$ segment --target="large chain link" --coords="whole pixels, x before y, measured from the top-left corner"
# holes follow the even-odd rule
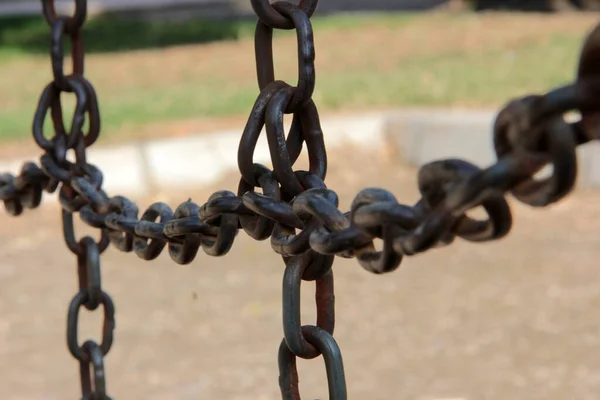
[[[143,260],[155,260],[165,248],[177,264],[190,264],[201,249],[211,257],[228,254],[240,229],[259,242],[270,238],[273,250],[281,255],[286,266],[283,279],[283,339],[279,351],[280,388],[283,399],[300,399],[296,358],[312,359],[324,355],[331,399],[347,399],[342,356],[333,335],[335,322],[333,264],[335,256],[357,259],[362,267],[379,275],[397,269],[404,257],[451,244],[457,237],[474,243],[502,239],[512,228],[512,214],[505,197],[508,192],[520,201],[534,207],[543,207],[561,200],[573,190],[577,175],[576,147],[600,137],[600,24],[588,37],[583,47],[577,81],[542,95],[527,96],[508,103],[498,115],[494,127],[494,144],[498,161],[484,170],[457,158],[433,162],[421,167],[417,181],[422,198],[412,206],[400,204],[390,191],[368,187],[356,196],[348,213],[339,212],[337,194],[326,187],[327,156],[317,108],[312,98],[315,85],[315,49],[310,18],[318,6],[318,0],[300,0],[298,6],[286,1],[250,0],[258,18],[255,34],[255,51],[259,94],[244,129],[238,151],[238,165],[241,177],[236,194],[230,191],[215,192],[203,206],[187,200],[174,210],[165,203],[154,203],[141,214],[133,202],[122,196],[109,197],[102,189],[102,172],[86,161],[86,150],[100,135],[100,115],[94,88],[84,77],[83,25],[86,19],[87,0],[75,0],[75,15],[64,17],[56,15],[53,0],[42,0],[44,16],[51,27],[51,55],[53,80],[42,92],[34,119],[32,136],[43,151],[40,166],[27,162],[18,176],[0,174],[0,197],[10,215],[17,216],[40,205],[42,193],[59,191],[66,245],[77,257],[79,288],[68,311],[67,344],[72,355],[80,362],[82,399],[107,399],[103,359],[113,345],[114,305],[101,286],[100,256],[111,244],[122,252],[134,252]],[[274,29],[295,29],[298,43],[298,80],[295,87],[275,78],[272,41]],[[79,309],[97,310],[101,305],[105,316],[101,344],[89,340],[80,345],[77,337]],[[316,281],[317,325],[305,325],[301,322],[300,291],[302,281]],[[254,150],[265,127],[273,170],[254,162]],[[60,93],[73,93],[77,101],[70,129],[64,128]],[[78,241],[74,228],[75,213],[87,224],[100,230],[98,241],[87,236]],[[72,74],[64,74],[64,41],[71,41]],[[309,159],[309,171],[293,169],[305,144]],[[48,140],[42,130],[49,111],[53,122],[54,135]],[[581,121],[567,124],[563,114],[572,111],[581,112]],[[554,169],[550,178],[538,179],[534,176],[548,164]],[[481,220],[470,218],[469,211],[482,207],[488,218]],[[290,131],[286,136],[283,121],[285,114],[293,114]],[[373,240],[382,238],[383,248],[377,251]],[[75,161],[66,159],[69,149],[75,152]],[[87,133],[81,130],[87,120]]]

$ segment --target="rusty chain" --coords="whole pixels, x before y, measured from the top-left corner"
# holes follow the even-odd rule
[[[348,213],[339,212],[337,194],[326,187],[327,155],[317,109],[311,97],[315,86],[315,49],[310,18],[318,6],[318,0],[300,0],[298,6],[286,1],[250,0],[258,19],[255,34],[255,51],[259,94],[243,131],[238,152],[238,165],[242,177],[236,192],[224,191],[215,192],[203,206],[187,200],[174,210],[165,203],[153,203],[140,217],[137,205],[123,196],[109,197],[102,189],[102,171],[86,161],[86,150],[100,135],[100,115],[94,88],[85,78],[82,28],[86,18],[87,0],[75,0],[75,15],[66,17],[56,15],[53,0],[42,0],[44,16],[51,27],[51,63],[54,79],[43,91],[33,120],[33,138],[44,152],[38,165],[27,162],[18,175],[0,174],[0,198],[9,214],[17,216],[40,205],[43,192],[57,193],[62,207],[63,233],[67,247],[77,256],[79,290],[69,306],[67,333],[68,350],[80,363],[82,399],[107,399],[103,360],[113,343],[114,305],[101,286],[100,256],[111,244],[122,252],[134,252],[144,260],[154,260],[166,249],[175,263],[190,264],[201,249],[210,256],[223,256],[229,251],[240,228],[257,241],[270,239],[273,250],[281,256],[286,265],[283,281],[283,340],[279,349],[280,388],[283,399],[300,399],[295,358],[313,359],[323,354],[328,378],[330,399],[347,399],[342,356],[333,336],[335,321],[333,266],[335,256],[357,259],[362,268],[379,275],[396,270],[404,257],[451,244],[457,237],[474,243],[502,239],[512,228],[512,214],[505,197],[509,193],[520,201],[534,207],[543,207],[561,200],[573,190],[577,176],[576,147],[600,137],[599,123],[600,109],[600,25],[586,38],[576,81],[542,95],[530,95],[510,102],[499,112],[493,129],[497,163],[485,169],[455,158],[433,162],[421,167],[417,181],[422,198],[412,206],[400,204],[390,191],[368,187],[356,196]],[[272,43],[274,29],[296,30],[298,45],[298,80],[295,87],[275,79]],[[78,313],[82,306],[93,311],[103,306],[104,324],[101,345],[89,340],[80,346],[77,335]],[[302,281],[316,281],[317,325],[303,325],[300,319],[300,290]],[[262,128],[266,130],[273,170],[252,160]],[[74,93],[77,102],[69,131],[64,128],[60,93]],[[74,214],[101,232],[98,242],[87,236],[78,241],[74,229]],[[72,74],[64,75],[64,40],[71,40]],[[293,170],[305,144],[309,155],[309,171]],[[42,131],[47,113],[52,117],[54,136],[48,140]],[[481,207],[487,214],[487,220],[469,218],[469,211]],[[579,122],[567,123],[563,115],[573,110],[582,114]],[[541,180],[534,176],[547,165],[554,167],[551,176]],[[289,133],[284,132],[283,120],[285,113],[294,115]],[[382,250],[375,249],[374,238],[383,240]],[[71,149],[76,156],[73,162],[66,157]],[[87,120],[87,133],[82,131]]]
[[[94,88],[84,77],[83,27],[87,12],[87,0],[76,0],[74,15],[70,17],[60,17],[56,15],[53,1],[42,1],[44,16],[51,29],[51,61],[54,80],[43,90],[34,118],[33,129],[34,140],[46,153],[42,159],[42,168],[54,182],[60,182],[60,192],[63,198],[75,201],[76,195],[68,181],[75,179],[86,179],[86,174],[90,171],[85,158],[85,149],[96,141],[100,132],[100,116]],[[68,247],[77,257],[79,291],[73,298],[68,308],[67,321],[67,344],[71,355],[80,362],[80,381],[83,400],[109,400],[106,391],[104,364],[103,360],[112,346],[115,323],[115,308],[110,296],[102,290],[101,281],[100,254],[108,247],[108,241],[97,243],[93,238],[86,236],[77,242],[75,236],[73,221],[73,211],[65,207],[62,212],[63,220],[63,234]],[[100,345],[92,340],[85,341],[81,346],[78,341],[78,323],[79,311],[83,307],[90,311],[96,311],[102,305],[104,317],[102,341]],[[76,94],[76,106],[69,132],[64,127],[60,94],[64,92]],[[64,72],[64,42],[68,39],[71,45],[72,73],[67,76]],[[43,128],[45,117],[50,110],[55,134],[50,141],[44,137]],[[75,163],[70,163],[67,159],[67,150],[75,150]],[[82,129],[86,120],[86,113],[90,130],[85,135]]]

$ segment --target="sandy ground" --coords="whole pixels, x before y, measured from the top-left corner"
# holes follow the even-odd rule
[[[541,211],[514,205],[516,224],[509,238],[493,244],[460,243],[405,260],[401,269],[386,276],[375,276],[361,269],[355,260],[337,260],[335,267],[337,316],[336,337],[343,353],[349,398],[430,400],[597,399],[600,392],[600,284],[597,261],[599,250],[597,207],[600,194],[580,191],[558,205]],[[103,256],[103,288],[111,294],[117,306],[115,343],[105,362],[109,395],[116,399],[279,399],[276,353],[282,336],[281,309],[282,262],[266,242],[256,243],[241,232],[231,253],[221,259],[201,255],[191,266],[179,267],[164,254],[151,264],[112,248]],[[75,257],[66,250],[59,232],[58,208],[46,207],[14,220],[3,214],[0,229],[0,396],[6,400],[79,398],[78,365],[67,351],[65,335],[67,305],[77,289]],[[344,208],[364,186],[383,186],[393,191],[402,202],[413,203],[416,199],[415,172],[391,163],[379,155],[355,152],[332,157],[328,185],[339,192]],[[322,359],[299,362],[302,398],[328,398]],[[213,188],[158,196],[175,206],[189,197],[200,204],[216,188],[236,188],[237,181],[235,175]],[[100,316],[82,311],[80,338],[99,337]],[[303,285],[304,322],[314,323],[314,284]],[[139,199],[143,207],[155,199]]]

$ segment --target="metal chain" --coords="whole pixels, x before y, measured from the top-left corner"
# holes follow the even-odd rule
[[[296,228],[276,219],[276,223],[271,232],[273,249],[283,255],[286,266],[282,293],[284,338],[279,352],[280,386],[282,398],[288,400],[300,399],[295,358],[313,359],[323,354],[325,359],[331,399],[346,399],[346,386],[341,354],[333,336],[335,321],[334,284],[332,267],[334,260],[333,255],[321,255],[308,247],[310,230],[318,227],[313,219],[316,215],[309,203],[303,204],[297,199],[309,190],[324,201],[337,206],[337,196],[326,188],[324,181],[327,168],[327,160],[325,146],[316,106],[312,99],[315,83],[315,49],[310,16],[318,6],[318,0],[303,1],[297,6],[289,2],[278,1],[271,5],[267,0],[250,0],[259,17],[255,33],[255,52],[258,84],[261,91],[243,135],[238,154],[239,167],[243,180],[252,187],[261,186],[255,178],[255,168],[265,169],[254,164],[252,160],[257,140],[264,125],[276,181],[281,185],[281,198],[298,205],[298,211],[295,215],[299,228],[308,228],[303,231],[304,237],[296,236]],[[295,87],[275,79],[272,43],[274,28],[285,29],[296,29],[298,57],[298,81]],[[313,326],[301,324],[300,291],[302,280],[316,280],[317,325]],[[309,171],[294,171],[293,166],[301,151],[303,143],[307,145],[309,156]],[[328,221],[334,228],[344,229],[345,216],[330,214],[321,223]],[[291,129],[286,141],[283,123],[284,113],[294,114]],[[260,208],[252,210],[260,215]]]
[[[255,33],[256,69],[259,87],[262,91],[256,104],[264,105],[265,111],[251,115],[260,116],[256,123],[249,122],[243,135],[238,154],[239,166],[243,179],[254,187],[259,185],[254,176],[252,157],[260,130],[265,124],[275,179],[281,186],[283,198],[288,199],[296,206],[295,216],[304,237],[296,236],[296,229],[288,224],[277,221],[271,232],[272,247],[283,256],[286,266],[283,281],[283,327],[284,337],[279,350],[279,383],[282,399],[291,400],[300,398],[295,357],[310,359],[323,355],[325,360],[330,399],[346,399],[346,383],[341,353],[333,337],[335,322],[335,311],[333,277],[333,255],[321,255],[308,247],[311,231],[317,228],[319,208],[314,202],[320,200],[337,208],[337,196],[325,186],[324,180],[327,169],[327,154],[316,106],[312,99],[315,83],[315,48],[310,17],[317,6],[318,0],[301,2],[298,6],[280,1],[270,5],[267,0],[250,0],[259,18]],[[295,29],[298,43],[298,83],[294,88],[275,79],[273,56],[273,28],[286,29]],[[316,280],[317,326],[302,324],[300,320],[300,289],[302,280]],[[347,227],[344,215],[335,212],[318,221],[336,230]],[[293,166],[300,153],[303,142],[307,145],[310,164],[309,171],[294,171]],[[283,124],[284,112],[293,114],[291,131],[286,142]],[[313,195],[313,203],[299,200],[309,189]],[[264,97],[266,101],[259,102]]]
[[[509,192],[518,200],[533,207],[544,207],[563,199],[574,187],[577,175],[576,147],[600,137],[600,24],[585,40],[576,81],[542,95],[527,96],[508,103],[498,114],[493,131],[497,162],[484,170],[457,158],[433,162],[421,167],[417,181],[422,198],[412,206],[399,204],[390,191],[371,187],[360,192],[347,213],[339,211],[337,194],[326,187],[327,156],[317,108],[312,99],[315,82],[315,50],[310,18],[318,6],[318,0],[300,0],[298,6],[286,1],[250,0],[258,18],[255,34],[255,51],[259,94],[243,131],[238,152],[238,166],[242,177],[236,194],[227,190],[214,193],[203,206],[187,200],[174,210],[164,203],[154,203],[141,214],[133,202],[122,196],[109,197],[102,189],[102,172],[86,161],[86,150],[100,135],[100,115],[94,88],[85,78],[82,27],[86,19],[87,0],[75,0],[75,14],[70,17],[58,17],[52,0],[42,0],[44,16],[51,27],[51,52],[53,80],[43,91],[33,120],[33,138],[44,151],[39,166],[27,162],[18,176],[0,174],[0,197],[10,215],[17,216],[40,205],[42,193],[59,191],[65,242],[78,260],[79,290],[69,306],[67,336],[69,350],[80,362],[82,399],[107,399],[103,361],[113,342],[114,304],[101,287],[100,256],[110,244],[124,252],[134,252],[143,260],[155,260],[165,248],[177,264],[190,264],[201,249],[211,257],[228,254],[240,229],[259,242],[270,238],[273,250],[282,256],[286,266],[283,281],[283,339],[279,351],[280,387],[283,399],[300,399],[295,358],[311,359],[323,355],[327,371],[330,399],[347,399],[342,356],[333,336],[335,321],[333,271],[334,257],[356,258],[362,267],[376,275],[397,270],[404,257],[451,244],[457,237],[472,242],[483,242],[505,238],[512,226],[512,214],[505,197]],[[298,43],[298,81],[295,87],[275,79],[272,44],[273,29],[295,29]],[[95,311],[101,304],[104,311],[104,326],[101,345],[89,340],[80,346],[77,337],[78,313],[82,306]],[[317,325],[303,325],[300,319],[300,289],[302,281],[316,281]],[[266,131],[273,170],[252,160],[263,126]],[[70,130],[65,129],[60,98],[61,92],[74,93],[77,101]],[[99,241],[87,237],[77,240],[74,228],[75,213],[90,226],[100,229]],[[293,168],[305,144],[309,155],[309,171],[300,171]],[[72,73],[65,76],[63,44],[68,38],[71,44]],[[43,125],[49,110],[55,133],[50,140],[44,136]],[[480,206],[487,214],[487,219],[477,221],[467,214]],[[534,176],[548,164],[554,168],[551,176],[541,180]],[[582,118],[576,123],[566,123],[564,113],[578,111]],[[286,136],[283,123],[285,113],[293,115],[290,131]],[[377,250],[372,241],[382,239],[384,248]],[[73,162],[66,158],[70,149],[76,154]],[[87,119],[88,132],[81,131]]]
[[[75,0],[75,13],[72,17],[56,16],[54,0],[42,0],[43,14],[51,29],[51,59],[53,80],[43,91],[34,117],[33,134],[35,141],[45,152],[41,160],[42,169],[49,178],[45,188],[55,190],[58,186],[62,204],[63,233],[67,246],[77,257],[79,291],[73,298],[68,309],[67,324],[67,343],[70,353],[80,362],[80,381],[83,400],[107,400],[104,364],[104,358],[112,346],[115,321],[115,309],[111,298],[101,287],[100,255],[108,246],[107,231],[103,228],[100,243],[87,236],[77,242],[73,222],[73,213],[90,200],[97,211],[105,211],[105,197],[101,198],[102,173],[86,162],[85,149],[96,141],[100,132],[100,116],[94,88],[84,77],[84,56],[82,31],[87,12],[87,0]],[[102,304],[104,317],[102,340],[100,346],[91,339],[80,345],[78,341],[79,310],[83,307],[91,311],[97,310]],[[60,93],[73,93],[76,97],[76,105],[68,134],[63,121]],[[72,74],[66,75],[64,71],[64,46],[66,39],[71,42]],[[54,136],[49,140],[44,136],[43,125],[49,110],[54,128]],[[41,193],[42,185],[30,186],[25,193]],[[75,150],[75,162],[67,161],[68,150]],[[86,120],[86,114],[89,128],[85,135],[82,129]],[[29,168],[39,174],[39,169]],[[36,205],[39,201],[26,203]],[[19,203],[13,200],[13,207]],[[37,179],[28,179],[35,183]],[[86,198],[87,192],[91,198]]]
[[[67,344],[70,352],[80,363],[80,375],[82,394],[82,400],[110,400],[106,393],[105,373],[103,363],[104,356],[110,351],[113,341],[113,333],[115,326],[115,309],[111,297],[101,289],[100,253],[97,243],[90,237],[86,236],[79,243],[82,253],[78,258],[79,291],[73,298],[68,309],[67,324]],[[102,305],[104,318],[102,333],[102,340],[100,346],[92,340],[88,340],[80,347],[78,339],[78,322],[79,312],[83,306],[90,311],[96,311]]]

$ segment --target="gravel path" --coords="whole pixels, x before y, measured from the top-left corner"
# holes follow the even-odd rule
[[[350,399],[478,400],[597,399],[600,391],[600,280],[598,272],[598,193],[578,192],[563,203],[542,211],[514,205],[516,224],[510,237],[497,243],[481,245],[461,243],[405,260],[401,269],[386,276],[375,276],[362,270],[354,260],[338,260],[335,265],[337,318],[336,337],[343,354]],[[133,254],[122,254],[111,248],[102,259],[104,289],[112,295],[118,309],[115,344],[105,361],[109,395],[116,399],[206,399],[257,400],[278,398],[276,351],[282,337],[280,289],[283,269],[281,259],[272,252],[268,242],[254,243],[244,234],[240,234],[231,253],[222,258],[200,257],[188,267],[177,267],[165,254],[152,263],[142,262]],[[76,289],[75,259],[65,248],[59,233],[58,209],[52,207],[30,212],[17,220],[3,215],[0,230],[0,395],[6,400],[79,398],[78,367],[65,346],[66,308]],[[384,157],[353,152],[352,156],[338,154],[332,158],[328,185],[339,192],[344,208],[364,186],[381,186],[391,189],[402,202],[413,203],[417,198],[413,172],[388,163]],[[320,359],[300,362],[300,384],[304,399],[327,397],[323,363]],[[82,311],[80,338],[98,337],[100,316]],[[313,283],[303,285],[304,321],[314,321]],[[188,198],[188,192],[159,196],[173,205]],[[201,204],[213,189],[195,192],[192,199]],[[235,188],[238,182],[233,176],[215,188]],[[141,205],[149,205],[153,199],[140,199]]]

